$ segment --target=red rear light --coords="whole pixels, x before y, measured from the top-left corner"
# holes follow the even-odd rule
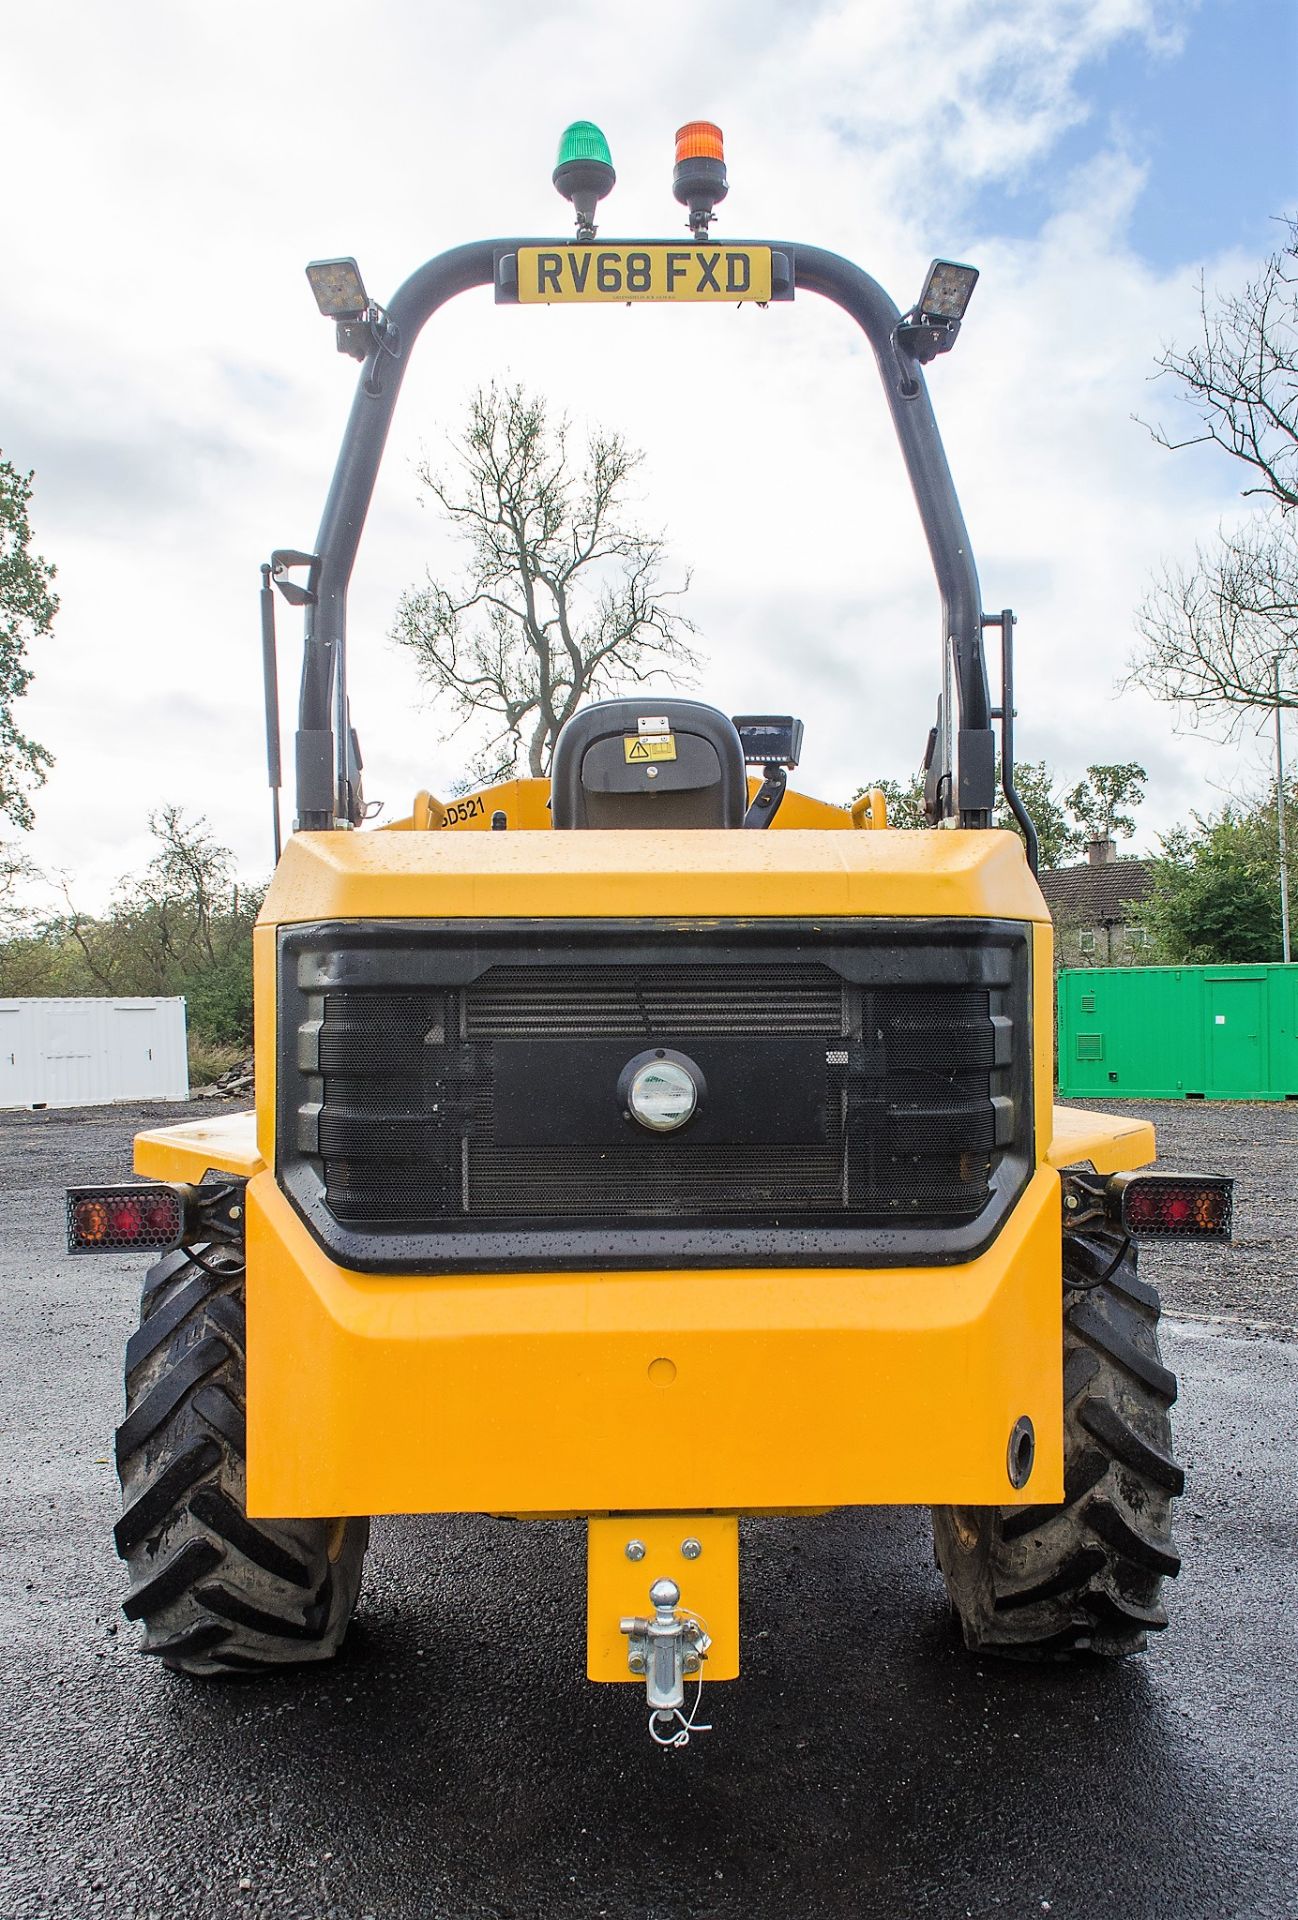
[[[178,1246],[184,1232],[184,1204],[181,1194],[168,1187],[140,1186],[96,1189],[73,1189],[68,1192],[68,1245],[71,1252],[136,1248],[160,1250]]]
[[[1121,1225],[1133,1237],[1197,1236],[1224,1240],[1230,1238],[1232,1219],[1232,1183],[1228,1178],[1209,1176],[1185,1176],[1152,1174],[1121,1177],[1110,1184],[1110,1191],[1119,1203]]]
[[[148,1196],[140,1202],[140,1210],[146,1231],[174,1233],[177,1229],[177,1196],[166,1193]]]

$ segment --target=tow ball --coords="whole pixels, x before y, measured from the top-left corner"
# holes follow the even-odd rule
[[[648,1589],[654,1617],[623,1616],[619,1631],[628,1638],[628,1666],[631,1673],[645,1676],[650,1736],[660,1745],[675,1747],[687,1745],[692,1733],[712,1730],[696,1720],[702,1693],[703,1666],[712,1640],[702,1622],[687,1610],[679,1610],[680,1588],[671,1578],[659,1578]],[[684,1714],[686,1676],[698,1678],[698,1692],[691,1714]]]

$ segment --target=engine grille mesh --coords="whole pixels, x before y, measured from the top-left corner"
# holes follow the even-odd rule
[[[743,967],[693,966],[668,970],[635,966],[543,969],[507,966],[494,967],[467,994],[467,1031],[470,1037],[551,1038],[564,1032],[585,1037],[732,1035],[837,1034],[843,1031],[843,981],[821,965],[755,965]]]
[[[631,1222],[797,1224],[966,1219],[986,1206],[996,1146],[992,1080],[997,1048],[991,990],[979,987],[855,986],[826,964],[762,962],[719,965],[496,965],[465,989],[340,986],[326,990],[318,1054],[324,1089],[317,1134],[328,1208],[340,1223],[407,1230],[475,1223]],[[561,1107],[548,1115],[544,1144],[519,1146],[498,1141],[494,1051],[501,1043],[563,1043],[570,1052],[625,1040],[627,1057],[646,1047],[702,1048],[708,1040],[751,1040],[756,1056],[765,1041],[800,1039],[823,1087],[821,1138],[812,1144],[729,1143],[627,1130],[625,1138],[592,1146]]]

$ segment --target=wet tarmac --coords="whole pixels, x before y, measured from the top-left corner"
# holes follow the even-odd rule
[[[192,1683],[136,1657],[110,1537],[118,1500],[111,1456],[123,1343],[134,1322],[139,1272],[129,1259],[70,1260],[59,1252],[63,1181],[127,1171],[131,1113],[87,1115],[0,1115],[0,1528],[0,1917],[69,1916],[430,1920],[432,1916],[766,1917],[1018,1916],[1294,1920],[1298,1913],[1298,1346],[1292,1338],[1295,1246],[1277,1231],[1272,1290],[1238,1317],[1182,1311],[1165,1326],[1165,1354],[1183,1378],[1176,1433],[1188,1481],[1177,1534],[1186,1567],[1170,1591],[1171,1628],[1144,1658],[1072,1669],[1005,1668],[967,1656],[953,1636],[922,1513],[888,1510],[746,1524],[743,1546],[745,1677],[704,1694],[710,1731],[679,1752],[651,1748],[639,1691],[584,1682],[581,1528],[402,1518],[378,1522],[352,1639],[336,1668],[260,1682]],[[1293,1190],[1295,1168],[1271,1157],[1269,1177]]]

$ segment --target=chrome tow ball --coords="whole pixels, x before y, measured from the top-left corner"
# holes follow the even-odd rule
[[[650,1733],[660,1745],[687,1745],[690,1732],[707,1730],[696,1723],[698,1700],[688,1720],[683,1713],[686,1677],[699,1676],[712,1639],[701,1621],[687,1611],[678,1611],[681,1591],[675,1581],[661,1577],[650,1586],[649,1598],[654,1610],[653,1617],[625,1616],[620,1621],[620,1630],[628,1639],[628,1668],[633,1674],[645,1676]],[[676,1721],[677,1730],[668,1736],[664,1730]]]

